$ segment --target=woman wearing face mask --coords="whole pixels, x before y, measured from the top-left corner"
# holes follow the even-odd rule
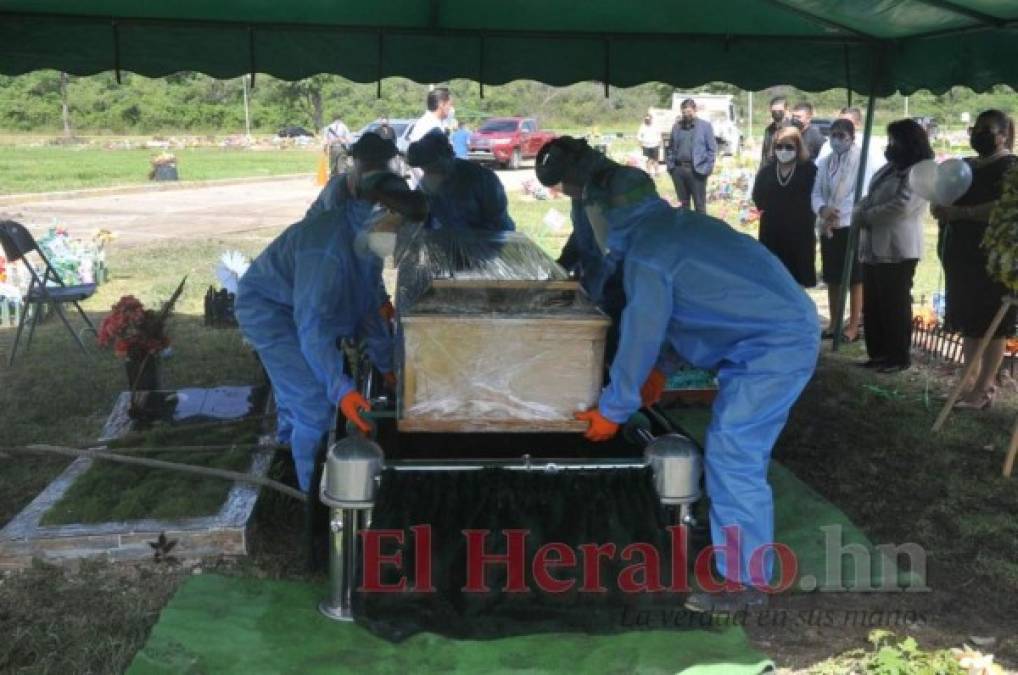
[[[811,197],[817,170],[804,146],[799,131],[792,127],[777,129],[773,137],[769,161],[760,169],[755,180],[752,197],[755,204],[762,212],[760,222],[759,241],[782,262],[796,281],[803,287],[816,286],[814,216],[811,206]]]
[[[817,162],[817,175],[812,194],[812,206],[817,218],[816,225],[821,244],[822,278],[827,285],[831,320],[829,329],[824,332],[823,338],[831,338],[836,319],[845,312],[841,304],[841,284],[848,243],[861,152],[854,140],[854,124],[848,119],[838,119],[832,122],[830,140],[831,152]],[[850,281],[850,304],[849,319],[843,334],[844,341],[852,342],[860,338],[863,303],[861,266],[853,263]],[[867,166],[864,186],[868,183],[874,169]]]
[[[854,217],[860,228],[859,258],[862,266],[866,320],[865,340],[869,359],[860,365],[889,373],[907,369],[910,365],[912,314],[910,293],[915,269],[922,252],[922,218],[927,202],[912,191],[909,182],[910,169],[915,163],[934,157],[926,133],[914,120],[904,119],[888,125],[887,163],[872,178],[868,194],[856,207]]]
[[[952,205],[931,207],[931,211],[939,225],[938,251],[944,267],[946,291],[946,325],[964,336],[963,347],[966,364],[970,362],[994,316],[1000,307],[1001,298],[1009,293],[1006,287],[991,278],[987,271],[987,255],[981,244],[992,210],[1001,196],[1003,175],[1018,165],[1018,160],[1011,152],[1014,141],[1014,122],[1001,110],[988,110],[980,114],[970,132],[970,144],[979,156],[966,159],[972,170],[972,182],[969,190]],[[966,383],[967,394],[955,405],[961,408],[986,408],[991,405],[995,392],[995,379],[1003,357],[1007,337],[1014,334],[1016,311],[1012,306],[985,351],[972,379]]]

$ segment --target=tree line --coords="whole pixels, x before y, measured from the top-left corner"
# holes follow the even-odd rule
[[[196,72],[182,72],[156,79],[123,72],[121,84],[109,73],[78,77],[54,71],[39,71],[19,76],[0,76],[0,129],[17,132],[78,134],[95,133],[142,134],[177,131],[199,133],[242,133],[245,129],[245,79],[219,80]],[[606,99],[602,85],[592,81],[559,88],[532,81],[519,81],[499,86],[486,86],[483,99],[478,84],[464,79],[448,83],[454,95],[458,119],[475,122],[487,115],[534,115],[548,128],[634,129],[649,106],[670,106],[672,87],[654,82],[625,89],[613,87]],[[402,78],[383,79],[380,99],[375,84],[359,84],[338,76],[321,74],[294,83],[259,74],[253,88],[247,87],[252,133],[271,133],[286,125],[298,125],[316,131],[337,116],[355,129],[380,116],[415,117],[421,114],[428,87]],[[1001,85],[981,95],[959,86],[939,95],[921,91],[909,98],[910,115],[931,115],[957,127],[961,114],[998,106],[1009,112],[1016,100],[1012,89]],[[753,124],[755,131],[767,123],[767,105],[772,95],[786,94],[791,102],[811,100],[821,116],[833,114],[848,102],[846,90],[807,93],[782,85],[754,93]],[[748,109],[748,93],[727,84],[714,83],[697,90],[734,94],[739,118],[744,125]],[[904,99],[898,95],[877,101],[877,122],[881,124],[904,113]],[[865,100],[856,95],[853,104],[865,106]]]

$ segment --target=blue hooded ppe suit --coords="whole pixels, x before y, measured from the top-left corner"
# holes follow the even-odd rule
[[[791,408],[814,372],[818,354],[820,330],[815,306],[776,257],[754,239],[736,232],[720,220],[687,210],[675,210],[656,195],[604,212],[608,225],[607,248],[624,263],[624,284],[627,303],[623,313],[619,348],[598,407],[603,416],[621,425],[641,406],[641,387],[655,365],[667,374],[674,369],[671,350],[696,367],[718,370],[719,392],[706,436],[705,465],[713,544],[726,544],[725,527],[737,526],[741,539],[737,560],[727,560],[724,552],[716,556],[718,570],[726,579],[759,587],[771,583],[774,556],[767,546],[773,543],[773,498],[766,478],[771,451]],[[750,563],[759,548],[756,570]]]
[[[515,231],[515,224],[507,212],[507,198],[501,182],[495,173],[489,169],[462,159],[450,159],[451,170],[435,193],[427,192],[430,214],[427,225],[435,230],[439,227],[496,231]]]
[[[590,222],[581,199],[572,198],[571,211],[572,232],[557,262],[570,272],[577,272],[579,282],[590,298],[613,322],[606,336],[605,351],[605,363],[610,364],[616,353],[621,316],[625,303],[622,275],[622,267],[613,256],[604,256],[597,242]]]
[[[303,220],[289,227],[259,255],[239,282],[235,311],[243,334],[252,343],[271,380],[279,411],[280,442],[290,442],[301,490],[309,491],[317,449],[324,435],[329,431],[339,402],[355,385],[344,371],[342,356],[336,343],[340,337],[362,338],[375,367],[384,372],[393,370],[393,338],[378,311],[382,261],[369,251],[362,235],[373,204],[350,197],[340,180],[333,209],[311,213]]]

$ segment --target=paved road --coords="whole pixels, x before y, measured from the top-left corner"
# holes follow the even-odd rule
[[[115,232],[119,245],[137,245],[163,240],[201,239],[213,236],[250,236],[261,239],[269,238],[287,225],[300,219],[320,189],[306,178],[286,178],[236,185],[208,186],[166,191],[97,196],[36,202],[0,207],[0,219],[17,219],[35,232],[44,231],[55,223],[68,228],[74,236],[86,237],[101,227]],[[508,191],[519,190],[523,181],[534,176],[531,168],[518,171],[498,172]]]
[[[92,197],[36,202],[0,208],[0,216],[18,220],[34,230],[44,230],[55,223],[65,226],[76,236],[86,236],[96,229],[104,228],[115,232],[119,245],[134,245],[169,239],[192,239],[252,232],[265,228],[275,228],[295,221],[301,217],[317,194],[318,188],[307,178],[299,178],[234,185]]]

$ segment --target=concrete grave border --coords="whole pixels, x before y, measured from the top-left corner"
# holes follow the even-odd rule
[[[223,555],[246,555],[248,551],[247,527],[259,495],[259,487],[248,483],[234,483],[218,513],[211,516],[171,520],[149,519],[117,522],[40,526],[43,515],[64,496],[76,479],[90,468],[94,460],[80,457],[50,483],[40,494],[0,531],[0,570],[27,568],[35,557],[52,564],[65,564],[76,559],[101,557],[111,561],[152,560],[154,550],[149,546],[161,533],[178,542],[170,554],[180,560]],[[122,392],[104,428],[102,440],[107,441],[130,430],[123,422],[130,400],[130,392]],[[253,452],[248,472],[257,476],[266,476],[274,451],[267,449]]]

